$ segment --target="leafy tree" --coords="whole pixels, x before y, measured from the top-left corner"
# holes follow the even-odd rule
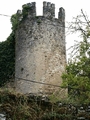
[[[82,41],[78,42],[72,47],[73,49],[71,53],[71,59],[69,59],[66,69],[66,74],[65,72],[62,76],[63,80],[63,85],[61,86],[66,87],[68,88],[69,96],[69,97],[74,99],[76,101],[81,103],[85,102],[89,102],[90,100],[90,41],[89,43],[90,35],[90,23],[87,17],[83,12],[81,9],[81,15],[80,15],[73,19],[76,20],[70,25],[72,32],[80,32],[82,39]]]

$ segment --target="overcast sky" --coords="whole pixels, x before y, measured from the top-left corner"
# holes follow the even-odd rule
[[[79,14],[80,14],[81,9],[83,9],[83,11],[87,13],[88,17],[90,13],[90,1],[88,0],[49,0],[46,2],[50,2],[55,4],[56,12],[55,10],[56,14],[56,18],[58,15],[58,11],[60,7],[63,7],[65,9],[66,15],[66,22],[71,22],[73,17],[75,17]],[[0,14],[3,14],[11,16],[12,14],[16,13],[18,9],[22,9],[22,5],[28,3],[32,2],[36,2],[37,10],[37,15],[42,15],[42,10],[43,0],[33,0],[35,1],[31,0],[0,0]],[[11,32],[11,30],[10,17],[7,17],[0,15],[0,41],[5,41],[7,37],[8,37]],[[66,44],[67,48],[73,44],[74,39],[78,39],[74,37],[71,36],[73,35],[69,35],[67,36],[66,37]],[[67,32],[67,29],[66,30]]]

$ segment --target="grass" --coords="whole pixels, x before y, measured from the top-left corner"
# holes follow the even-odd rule
[[[70,104],[64,104],[66,103],[58,104],[58,102],[53,102],[48,99],[49,100],[43,100],[41,96],[27,95],[26,95],[19,93],[12,89],[5,88],[1,88],[0,91],[0,113],[2,113],[6,115],[7,120],[71,120],[76,119],[76,117],[80,114],[76,113],[75,114],[75,109],[74,105],[73,107],[71,106],[70,108]],[[83,113],[84,116],[89,118],[90,116],[89,114],[88,117],[86,113]]]

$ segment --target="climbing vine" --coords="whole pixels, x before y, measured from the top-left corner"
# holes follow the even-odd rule
[[[22,6],[23,10],[22,8],[22,13],[20,14],[17,13],[12,15],[11,17],[12,31],[10,35],[7,39],[6,41],[2,42],[0,42],[0,87],[5,84],[11,79],[14,78],[15,70],[15,33],[19,25],[24,18],[26,18],[27,14],[28,16],[28,12],[31,8],[29,7],[31,6],[25,5]]]
[[[8,37],[6,41],[0,43],[0,86],[4,85],[4,84],[12,78],[14,77],[14,73],[15,69],[14,71],[15,65],[15,34],[12,32],[9,37]]]

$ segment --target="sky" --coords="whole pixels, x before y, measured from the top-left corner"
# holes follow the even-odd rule
[[[22,9],[22,5],[27,3],[36,2],[36,5],[37,15],[42,15],[42,11],[43,1],[46,1],[44,0],[0,0],[0,42],[3,41],[5,41],[10,34],[11,32],[11,28],[10,17],[2,16],[1,14],[7,15],[10,16],[13,14],[15,14],[19,8],[20,10]],[[59,8],[62,7],[65,9],[66,19],[65,21],[67,22],[65,23],[70,22],[71,22],[73,17],[75,17],[80,14],[82,8],[83,10],[83,11],[87,13],[88,17],[90,13],[90,4],[89,0],[49,0],[46,2],[50,2],[55,4],[55,11],[56,15],[55,16],[57,19]],[[74,40],[78,39],[77,40],[80,38],[77,38],[77,35],[73,35],[69,34],[68,36],[66,33],[66,47],[67,49],[74,44]],[[68,30],[66,27],[66,32],[67,34]],[[67,28],[67,24],[66,25]]]

